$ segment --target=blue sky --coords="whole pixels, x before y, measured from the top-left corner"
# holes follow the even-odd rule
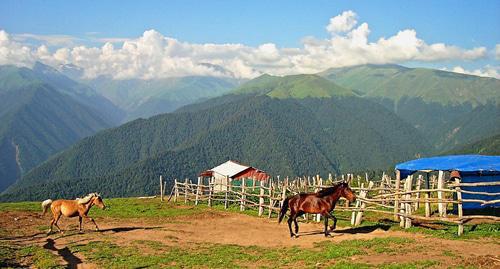
[[[498,61],[495,57],[495,47],[500,41],[500,1],[319,1],[146,1],[140,3],[133,1],[18,1],[2,0],[0,4],[0,28],[13,37],[22,34],[47,36],[60,35],[75,37],[74,43],[66,46],[71,47],[82,44],[88,47],[102,47],[97,38],[126,38],[135,39],[141,37],[146,30],[154,29],[164,37],[173,38],[181,42],[196,44],[214,43],[219,44],[231,43],[240,44],[254,48],[266,43],[272,43],[278,48],[300,48],[304,46],[303,40],[307,37],[313,37],[318,40],[328,40],[332,35],[325,29],[331,18],[350,10],[355,13],[358,24],[367,23],[369,27],[368,42],[375,42],[381,38],[388,38],[405,29],[410,29],[416,31],[416,36],[427,44],[441,43],[467,50],[483,46],[487,51],[485,56],[469,59],[449,57],[438,60],[401,60],[396,62],[411,66],[445,67],[451,69],[455,66],[460,66],[470,70],[482,68],[486,66],[498,66]],[[16,41],[39,46],[43,41],[18,36]],[[52,54],[56,50],[48,44]],[[122,44],[113,44],[117,47]]]

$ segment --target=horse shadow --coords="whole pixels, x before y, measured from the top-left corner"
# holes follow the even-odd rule
[[[158,226],[155,226],[151,227],[118,227],[103,229],[98,230],[101,232],[111,232],[115,233],[126,232],[137,230],[151,230],[163,228],[164,227]]]
[[[0,240],[11,241],[11,240],[18,241],[27,241],[39,238],[45,237],[47,233],[43,232],[39,232],[37,233],[36,233],[28,235],[14,236],[10,236],[0,237]]]
[[[355,227],[343,229],[330,230],[329,233],[334,233],[339,235],[346,234],[365,234],[373,232],[378,229],[382,229],[382,230],[386,231],[390,230],[391,226],[392,225],[377,223],[379,224],[363,226],[359,227]],[[316,231],[299,232],[299,236],[307,236],[324,234],[324,230],[318,230]]]
[[[339,230],[339,229],[332,231],[333,233],[348,234],[365,234],[373,232],[378,229],[383,229],[381,230],[388,231],[391,227],[392,226],[385,224],[380,224],[379,222],[379,224],[356,227],[355,227],[344,229]]]
[[[77,268],[78,264],[82,264],[82,260],[76,256],[70,251],[68,247],[66,247],[59,249],[55,247],[55,241],[56,240],[49,238],[45,241],[47,241],[43,246],[43,248],[53,251],[57,251],[58,255],[62,257],[65,262],[67,262],[68,266],[67,268]]]

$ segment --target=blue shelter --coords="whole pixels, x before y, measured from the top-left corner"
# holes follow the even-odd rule
[[[465,183],[488,182],[500,182],[500,156],[468,155],[454,155],[450,156],[445,156],[417,159],[396,165],[396,170],[400,171],[401,179],[418,171],[424,172],[437,171],[459,171],[461,176],[461,182]],[[477,192],[500,193],[500,185],[492,186],[461,187],[464,190]],[[477,199],[489,201],[500,199],[500,195],[487,195],[463,193],[461,199]],[[500,202],[483,206],[480,203],[463,203],[464,210],[486,209],[487,207],[500,208]]]

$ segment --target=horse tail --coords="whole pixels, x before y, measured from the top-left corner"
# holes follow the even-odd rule
[[[48,211],[47,210],[52,203],[53,201],[50,199],[46,199],[48,200],[43,201],[41,205],[42,207],[42,211],[43,209],[42,215],[46,215],[44,214]]]
[[[280,224],[286,214],[287,211],[289,206],[289,197],[287,197],[283,202],[283,204],[280,211],[279,216],[279,221],[278,221]]]

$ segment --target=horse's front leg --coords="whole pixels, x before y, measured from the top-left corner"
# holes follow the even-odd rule
[[[328,214],[325,214],[324,217],[325,221],[324,219],[324,231],[325,237],[328,237],[330,235],[328,229]]]
[[[90,217],[86,215],[83,215],[83,217],[87,218],[85,219],[90,219],[94,224],[96,228],[96,231],[99,231],[99,229],[96,223],[93,218]]]
[[[294,235],[294,233],[292,231],[292,225],[291,227],[293,220],[294,222],[293,217],[291,214],[287,221],[290,233],[290,235],[293,239]]]
[[[79,216],[79,232],[82,232],[82,218],[83,217]]]
[[[328,213],[329,217],[333,219],[334,222],[332,227],[331,228],[332,231],[336,229],[337,219],[332,213]]]

